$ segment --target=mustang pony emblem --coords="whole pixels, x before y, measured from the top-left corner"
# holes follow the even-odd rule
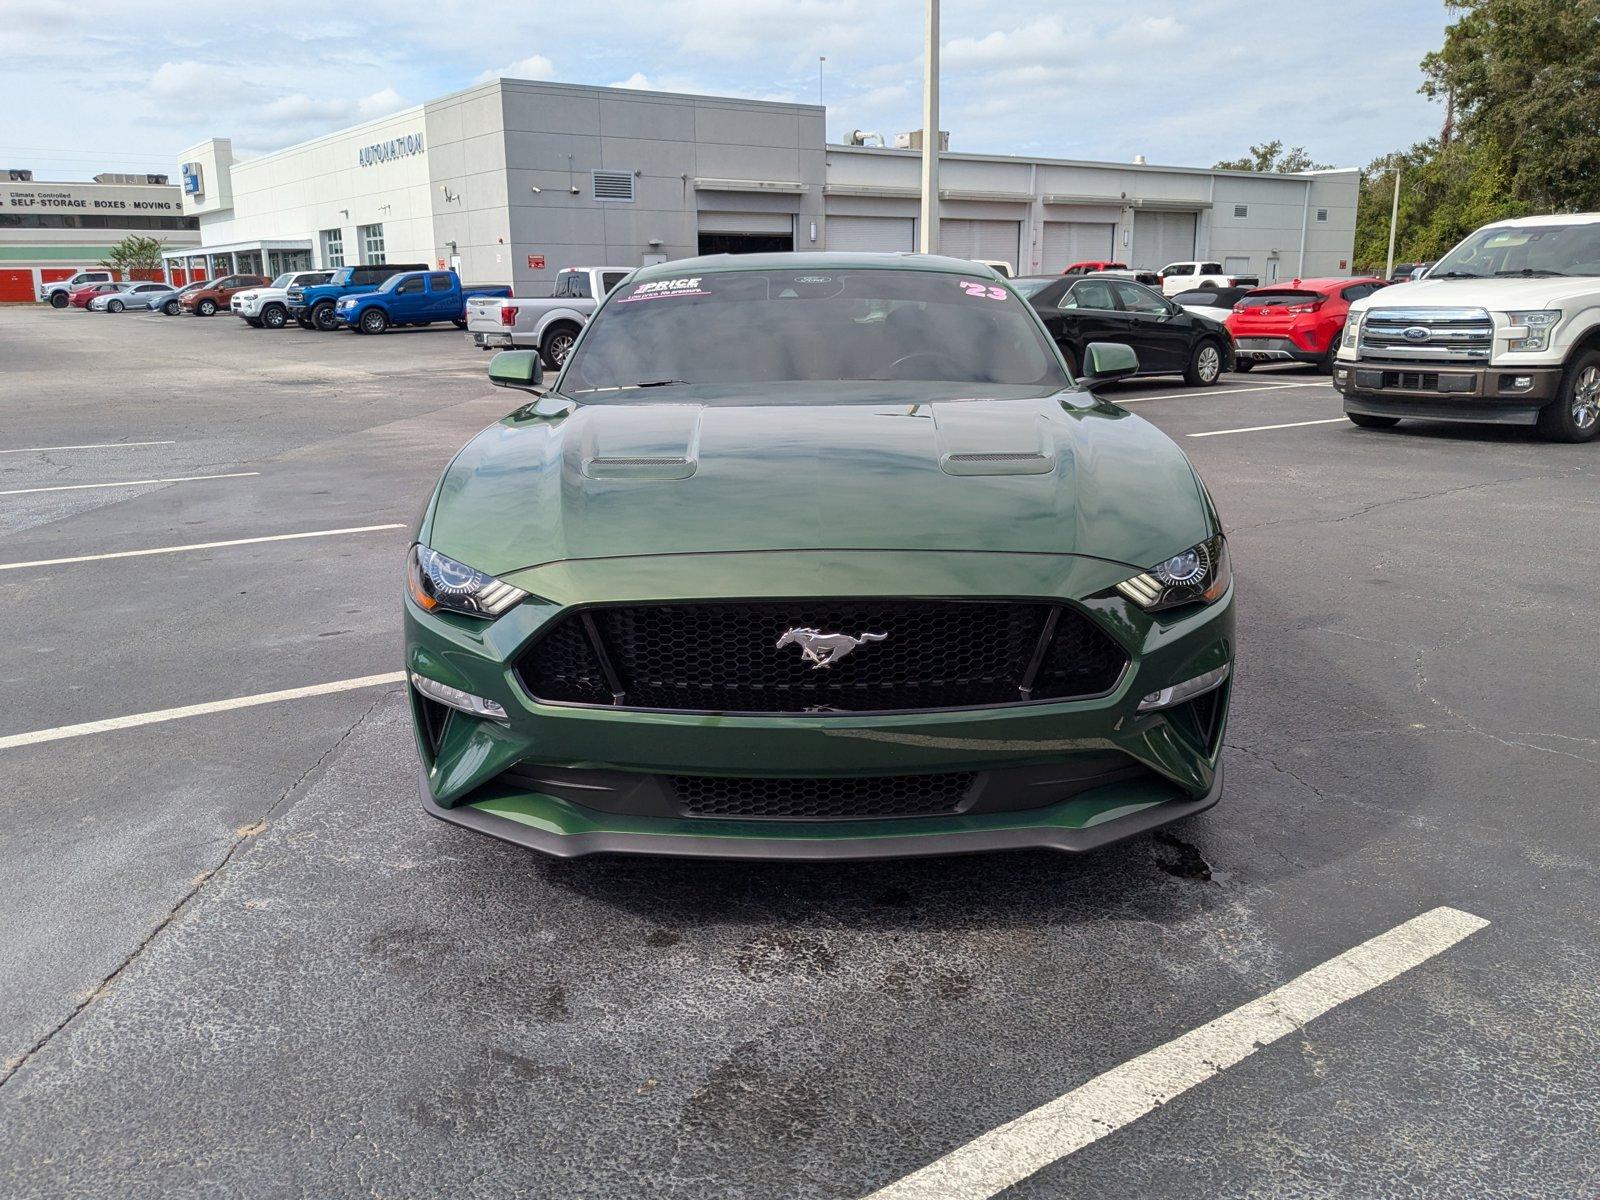
[[[778,650],[793,643],[801,648],[803,661],[811,663],[813,670],[829,667],[832,663],[854,651],[866,643],[886,641],[887,633],[865,632],[858,637],[840,633],[825,633],[813,628],[796,628],[787,630],[776,643]]]

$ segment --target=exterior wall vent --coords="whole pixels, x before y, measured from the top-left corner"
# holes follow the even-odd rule
[[[595,200],[632,202],[635,198],[634,193],[634,177],[631,171],[593,171],[592,176],[593,195]]]
[[[1248,205],[1242,204],[1236,204],[1233,208],[1233,215],[1235,219],[1244,219],[1248,217]]]

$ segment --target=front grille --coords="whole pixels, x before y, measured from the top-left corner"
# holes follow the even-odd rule
[[[668,782],[680,810],[687,816],[749,819],[840,820],[938,815],[955,812],[972,789],[977,776],[973,771],[927,775],[839,778],[793,778],[670,776]]]
[[[890,600],[728,602],[601,607],[564,614],[524,655],[518,666],[524,684],[537,699],[561,703],[615,704],[633,708],[746,713],[851,713],[960,708],[1099,695],[1113,689],[1128,660],[1124,650],[1090,618],[1073,608],[1034,601]],[[800,644],[776,645],[787,630],[880,635],[819,668],[803,659]]]
[[[1383,309],[1368,311],[1361,326],[1359,357],[1371,361],[1444,361],[1481,362],[1490,359],[1495,328],[1487,312],[1481,309],[1429,308],[1425,309]]]

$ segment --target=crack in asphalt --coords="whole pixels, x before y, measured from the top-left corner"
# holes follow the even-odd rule
[[[1434,490],[1428,492],[1371,502],[1343,515],[1332,517],[1293,516],[1270,521],[1232,526],[1229,531],[1230,535],[1246,531],[1301,523],[1320,524],[1334,524],[1353,520],[1376,510],[1507,484],[1560,479],[1571,472],[1552,474],[1518,475]]]
[[[117,980],[181,914],[202,889],[230,863],[243,847],[269,828],[271,819],[294,792],[343,745],[394,690],[390,689],[381,693],[341,734],[267,809],[259,819],[238,829],[219,861],[193,878],[190,886],[131,952],[122,959],[98,984],[83,995],[66,1016],[21,1054],[0,1063],[0,1089],[4,1088],[15,1075],[94,1003],[108,992]]]

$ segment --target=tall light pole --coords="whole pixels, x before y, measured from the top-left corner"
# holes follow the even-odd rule
[[[919,249],[922,253],[937,253],[939,242],[939,159],[940,146],[939,97],[939,0],[926,0],[924,104],[923,108],[921,190]]]
[[[1400,188],[1401,169],[1397,161],[1394,170],[1394,189],[1388,245],[1388,254],[1385,278],[1392,278],[1393,274]]]

